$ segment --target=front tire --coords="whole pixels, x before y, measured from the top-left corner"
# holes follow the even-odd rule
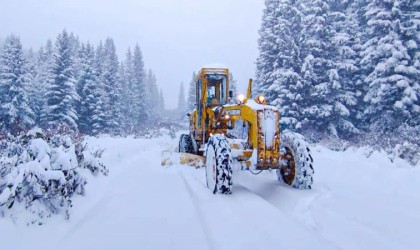
[[[209,138],[207,145],[206,156],[206,174],[207,186],[214,194],[218,193],[223,194],[231,194],[232,182],[232,160],[230,146],[228,141],[225,136],[220,134],[216,134]]]
[[[285,131],[281,136],[281,147],[280,152],[283,165],[279,170],[276,170],[277,176],[279,181],[298,189],[311,189],[313,182],[314,169],[313,166],[313,159],[310,153],[309,147],[307,143],[301,135],[289,131]]]
[[[182,134],[179,141],[179,148],[178,148],[179,153],[194,153],[194,148],[193,143],[192,139],[193,140],[191,136],[187,134]]]

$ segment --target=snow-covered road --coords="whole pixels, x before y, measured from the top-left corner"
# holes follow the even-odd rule
[[[234,187],[232,195],[212,195],[206,187],[204,169],[197,169],[186,166],[172,166],[164,169],[160,164],[162,150],[174,147],[178,141],[167,138],[148,140],[144,139],[100,138],[91,141],[106,148],[103,159],[110,170],[110,177],[90,177],[86,196],[77,198],[69,221],[64,221],[61,217],[51,218],[42,226],[28,226],[6,219],[0,220],[0,249],[218,249],[420,249],[419,227],[420,221],[420,167],[413,168],[404,163],[391,163],[383,154],[375,153],[368,158],[364,157],[363,150],[349,150],[345,152],[334,152],[320,146],[313,148],[316,175],[313,190],[296,190],[278,183],[274,172],[265,172],[256,176],[246,172],[234,172]]]

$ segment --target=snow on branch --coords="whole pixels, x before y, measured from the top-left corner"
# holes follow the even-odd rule
[[[63,133],[66,129],[61,125],[55,130],[50,130],[45,133],[39,129],[34,129],[22,136],[15,137],[8,135],[0,136],[0,214],[4,217],[8,216],[14,217],[14,207],[23,207],[30,212],[30,223],[42,224],[43,219],[54,214],[62,214],[68,220],[70,215],[69,211],[72,206],[72,196],[77,195],[84,195],[87,182],[84,171],[96,175],[100,173],[107,176],[108,170],[100,160],[103,151],[91,149],[80,135],[76,133]]]

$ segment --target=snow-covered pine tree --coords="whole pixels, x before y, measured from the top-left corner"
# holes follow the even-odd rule
[[[129,90],[127,86],[127,84],[125,76],[125,67],[124,63],[121,62],[118,69],[117,75],[116,88],[115,92],[117,96],[116,101],[117,102],[113,104],[116,115],[117,116],[113,119],[118,119],[118,127],[114,129],[114,133],[119,134],[125,133],[127,125],[126,120],[127,113],[126,108],[126,104],[128,96]]]
[[[231,101],[235,102],[236,100],[237,94],[238,96],[237,84],[237,80],[234,78],[232,73],[229,73],[229,90],[232,91],[232,98],[233,100]]]
[[[102,41],[101,40],[96,48],[95,55],[95,70],[98,77],[98,78],[102,76],[103,66],[103,65],[105,58],[104,46]]]
[[[406,87],[404,91],[405,96],[417,95],[413,98],[412,119],[407,120],[408,126],[420,126],[420,119],[415,118],[419,116],[420,110],[420,0],[398,0],[399,6],[401,13],[401,18],[399,27],[404,45],[406,48],[410,59],[407,66],[409,72],[405,72],[411,78],[411,86]]]
[[[17,134],[33,125],[34,121],[32,118],[34,114],[28,104],[27,91],[27,85],[28,83],[26,61],[23,55],[22,45],[19,38],[17,36],[11,35],[6,40],[1,54],[0,69],[0,116],[2,123],[0,129],[4,129],[13,134]]]
[[[273,84],[274,80],[271,73],[276,71],[276,65],[275,63],[277,55],[281,52],[277,40],[278,38],[275,33],[274,29],[278,23],[278,12],[280,0],[265,0],[265,8],[263,12],[262,22],[261,27],[259,31],[260,38],[258,40],[259,56],[256,62],[256,81],[254,85],[253,91],[253,95],[262,92],[270,99],[274,97],[270,95],[265,91]]]
[[[186,106],[186,102],[184,86],[183,82],[181,82],[178,98],[178,103],[177,108],[178,114],[178,118],[181,123],[185,123],[187,121],[187,117],[185,112]]]
[[[413,124],[418,123],[420,89],[418,80],[419,70],[413,65],[412,59],[409,54],[409,49],[414,43],[408,43],[403,40],[404,36],[401,26],[401,21],[405,19],[401,8],[408,2],[402,1],[380,0],[373,0],[366,6],[365,13],[365,17],[367,21],[365,33],[369,38],[367,42],[363,44],[361,65],[366,76],[365,83],[370,87],[364,99],[368,104],[366,114],[371,125],[370,130],[376,132],[389,132],[394,130],[404,123]]]
[[[56,50],[54,54],[54,64],[52,67],[53,81],[48,88],[46,93],[48,109],[47,117],[49,126],[55,127],[62,123],[66,124],[73,129],[77,131],[77,121],[78,117],[76,111],[76,101],[80,98],[77,94],[75,84],[73,56],[72,53],[72,45],[71,40],[66,30],[58,35],[56,42]]]
[[[196,85],[195,80],[196,74],[194,71],[188,87],[188,92],[186,108],[185,113],[187,114],[192,112],[196,107],[195,108],[196,102]]]
[[[100,79],[104,82],[103,83],[105,90],[104,94],[108,95],[107,102],[105,103],[103,108],[105,113],[105,117],[106,127],[105,131],[110,132],[116,130],[119,126],[119,122],[118,118],[120,115],[116,109],[115,110],[115,105],[118,101],[117,86],[117,75],[119,64],[115,46],[114,42],[112,38],[106,38],[104,45],[104,58],[103,58],[101,75]]]
[[[52,73],[54,61],[54,48],[53,44],[51,40],[47,40],[47,42],[43,50],[38,52],[38,66],[36,71],[36,76],[32,85],[36,89],[32,92],[37,96],[33,98],[38,103],[34,105],[38,113],[35,113],[37,120],[36,124],[42,128],[46,128],[48,124],[48,109],[46,93],[49,88],[49,86],[53,83],[54,79],[53,73]]]
[[[343,62],[336,62],[339,73],[342,80],[343,90],[341,97],[349,108],[350,114],[349,118],[353,125],[361,132],[365,132],[368,126],[367,125],[364,113],[366,106],[366,102],[364,102],[364,97],[367,92],[367,88],[364,82],[364,73],[360,65],[361,58],[360,54],[362,49],[362,45],[366,42],[367,37],[364,33],[366,22],[364,14],[364,9],[367,0],[355,0],[347,2],[342,2],[343,5],[347,5],[345,12],[345,19],[335,24],[335,26],[340,28],[341,31],[344,31],[344,36],[348,37],[349,39],[341,41],[335,37],[334,38],[338,59],[342,58]]]
[[[179,89],[178,100],[178,104],[177,108],[178,112],[178,117],[179,121],[183,123],[187,121],[186,116],[187,118],[185,111],[187,104],[185,99],[185,95],[184,84],[182,81]]]
[[[77,82],[77,91],[80,98],[78,109],[79,118],[78,123],[78,128],[81,133],[90,135],[93,134],[93,128],[95,128],[95,124],[99,122],[96,120],[99,115],[95,113],[98,111],[97,107],[99,104],[99,97],[100,91],[98,91],[97,81],[97,77],[95,73],[95,51],[93,46],[88,43],[81,45],[79,58],[80,68],[80,74],[79,78]]]
[[[29,85],[30,106],[34,112],[35,118],[35,124],[40,127],[47,127],[47,119],[46,114],[47,104],[45,96],[46,90],[53,80],[51,72],[53,63],[53,46],[51,40],[48,40],[45,46],[42,46],[38,51],[37,56],[35,59],[35,64],[33,76],[31,81]]]
[[[266,8],[263,18],[263,24],[260,33],[261,37],[259,41],[260,56],[257,62],[257,82],[260,88],[255,88],[255,93],[259,92],[264,94],[270,102],[270,104],[280,108],[282,116],[282,123],[291,128],[299,128],[298,119],[302,118],[301,107],[301,103],[305,97],[309,92],[309,85],[305,89],[300,80],[300,70],[301,66],[300,49],[302,26],[302,14],[297,5],[297,1],[287,0],[279,0],[275,1],[266,1]]]
[[[332,65],[338,77],[335,89],[333,95],[335,99],[335,111],[338,112],[334,122],[337,132],[340,137],[350,137],[355,133],[359,133],[360,130],[354,124],[360,124],[362,120],[361,114],[363,109],[363,84],[359,69],[359,58],[358,56],[361,44],[360,39],[360,30],[357,13],[357,7],[355,4],[359,5],[358,1],[349,2],[343,1],[332,1],[330,4],[329,18],[331,22],[332,30],[332,42],[331,46],[332,50]]]
[[[305,90],[297,91],[301,96],[301,103],[295,106],[303,109],[298,113],[302,115],[298,120],[297,127],[302,124],[302,131],[311,131],[320,132],[321,138],[329,135],[338,136],[340,132],[358,132],[351,123],[349,118],[350,114],[348,109],[345,104],[345,98],[339,98],[343,90],[338,69],[335,60],[335,56],[336,48],[333,42],[334,34],[334,15],[331,15],[329,1],[322,0],[310,1],[311,2],[302,1],[299,5],[304,16],[302,26],[300,57],[303,62],[300,75],[303,78],[299,84]]]
[[[133,132],[134,124],[134,112],[133,107],[134,103],[133,82],[134,69],[133,68],[133,55],[130,47],[129,47],[126,53],[126,57],[124,65],[125,66],[124,71],[124,78],[123,78],[125,83],[126,89],[124,101],[124,121],[125,127],[124,129],[126,133],[131,133]]]
[[[30,50],[24,51],[24,57],[26,61],[26,68],[28,83],[26,89],[27,89],[28,101],[28,102],[30,106],[32,102],[31,99],[32,95],[31,94],[32,89],[31,87],[34,80],[35,74],[36,76],[37,61],[37,57],[32,48],[28,49]]]
[[[40,120],[40,116],[43,105],[42,106],[43,100],[43,94],[45,89],[40,88],[39,79],[38,72],[39,74],[39,69],[42,65],[40,61],[41,55],[43,56],[45,52],[43,47],[41,47],[38,52],[37,56],[34,55],[30,60],[31,75],[30,80],[30,84],[28,84],[27,89],[29,106],[30,106],[34,113],[34,123],[39,126]]]
[[[160,89],[159,94],[159,108],[161,113],[163,113],[163,112],[165,109],[165,102],[162,89]]]
[[[78,36],[77,36],[71,32],[69,35],[70,45],[70,52],[72,56],[73,64],[73,74],[75,78],[79,78],[78,77],[80,74],[81,67],[80,62],[79,53],[81,45]]]
[[[151,124],[155,124],[159,119],[160,118],[160,114],[159,109],[157,103],[159,98],[156,77],[153,72],[153,71],[149,69],[149,70],[146,77],[146,91],[147,101],[148,109],[147,107],[148,113],[148,117],[150,118],[150,122]]]
[[[94,106],[95,108],[94,114],[92,118],[93,122],[92,127],[92,134],[98,134],[106,132],[107,126],[107,118],[106,107],[109,102],[109,96],[105,90],[105,81],[103,78],[104,75],[105,49],[103,44],[101,40],[99,44],[96,48],[94,60],[94,70],[96,78],[96,82],[95,87],[94,94],[96,102]]]
[[[132,63],[132,81],[130,89],[132,93],[132,102],[133,118],[134,131],[140,132],[147,127],[149,121],[149,117],[147,115],[147,104],[145,101],[146,94],[145,77],[145,72],[143,58],[139,45],[136,45],[134,49]]]

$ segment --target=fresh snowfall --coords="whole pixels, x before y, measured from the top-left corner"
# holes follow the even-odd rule
[[[23,210],[15,212],[16,221],[6,217],[0,220],[1,249],[309,249],[401,249],[419,249],[418,228],[420,221],[420,197],[416,191],[420,189],[420,168],[412,166],[402,160],[391,161],[387,154],[366,148],[350,148],[343,152],[332,151],[322,146],[313,145],[312,150],[316,165],[315,182],[311,190],[297,190],[278,182],[275,172],[265,172],[255,176],[248,172],[234,171],[234,192],[230,195],[214,195],[207,188],[204,168],[197,169],[186,165],[161,166],[162,152],[166,150],[175,150],[179,139],[165,136],[154,139],[114,138],[105,136],[98,138],[88,138],[89,144],[105,148],[102,160],[109,168],[109,177],[88,175],[88,188],[85,194],[74,200],[70,221],[58,216],[51,217],[43,226],[28,226],[23,222],[28,213]]]
[[[240,0],[186,1],[96,1],[47,1],[0,1],[0,67],[0,250],[54,249],[192,249],[236,250],[243,249],[387,249],[419,250],[420,243],[420,0],[264,0],[245,2]],[[215,63],[193,72],[200,65],[215,61],[228,62],[231,68]],[[261,9],[255,10],[251,3],[261,3]],[[195,154],[205,152],[206,161]],[[254,78],[247,86],[245,78]],[[246,171],[237,169],[240,163]]]

